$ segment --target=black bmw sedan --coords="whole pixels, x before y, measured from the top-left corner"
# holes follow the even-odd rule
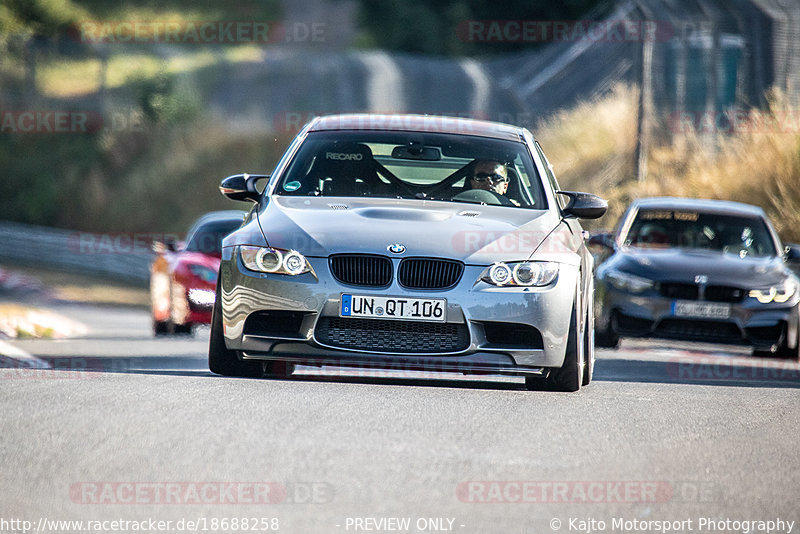
[[[640,199],[633,202],[621,219],[615,233],[593,238],[607,258],[597,270],[597,297],[596,346],[617,347],[620,337],[651,337],[730,344],[752,345],[755,354],[800,359],[800,279],[790,270],[800,262],[800,247],[794,244],[784,248],[774,228],[761,208],[736,202],[665,197]]]

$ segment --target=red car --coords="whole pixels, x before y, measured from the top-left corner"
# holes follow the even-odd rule
[[[191,334],[195,325],[210,323],[221,256],[221,239],[241,225],[246,212],[235,210],[210,212],[199,218],[189,231],[185,242],[154,242],[153,247],[156,255],[150,269],[151,304],[154,335]]]

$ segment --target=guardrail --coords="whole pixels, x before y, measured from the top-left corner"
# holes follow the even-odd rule
[[[149,266],[153,255],[149,248],[150,244],[140,240],[135,242],[133,237],[120,240],[121,234],[109,235],[105,247],[98,237],[104,235],[0,221],[0,261],[4,260],[46,268],[52,268],[71,272],[96,275],[142,285],[146,284],[149,279]],[[129,245],[120,246],[120,241]]]

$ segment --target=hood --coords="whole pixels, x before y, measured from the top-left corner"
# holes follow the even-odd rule
[[[695,276],[704,275],[708,277],[708,285],[724,285],[755,288],[772,286],[785,280],[787,273],[782,259],[777,257],[746,257],[742,258],[737,255],[715,251],[674,249],[660,250],[647,250],[628,248],[618,252],[619,256],[614,263],[615,268],[634,274],[655,280],[688,283],[695,283]]]
[[[525,260],[559,224],[559,218],[548,210],[535,210],[450,202],[399,199],[295,197],[273,196],[258,217],[268,245],[278,248],[296,250],[307,256],[323,257],[336,253],[362,253],[392,255],[387,249],[392,244],[402,245],[406,251],[396,257],[428,256],[451,258],[474,264],[487,264],[497,261]]]

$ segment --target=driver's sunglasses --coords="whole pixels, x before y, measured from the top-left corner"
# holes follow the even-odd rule
[[[508,178],[498,173],[489,173],[481,172],[474,175],[473,179],[478,182],[485,182],[490,180],[492,183],[496,183],[507,182]]]

